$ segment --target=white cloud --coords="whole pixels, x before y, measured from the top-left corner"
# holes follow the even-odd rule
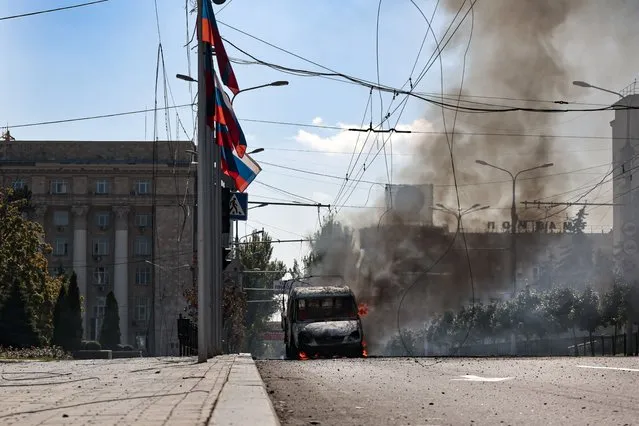
[[[312,194],[311,199],[312,199],[317,202],[325,204],[329,204],[333,201],[333,197],[323,192],[318,191],[314,191]]]
[[[323,123],[323,119],[322,118],[318,116],[318,117],[313,118],[312,123],[314,125],[321,125]]]
[[[329,153],[332,152],[353,152],[354,148],[361,149],[362,145],[366,139],[366,134],[362,132],[358,132],[348,131],[349,128],[356,128],[360,126],[340,123],[338,125],[342,130],[337,133],[329,136],[322,136],[319,134],[300,129],[294,139],[298,142],[311,148]],[[412,152],[414,146],[423,140],[423,135],[418,133],[393,133],[392,137],[393,151],[399,153],[408,153]],[[401,124],[397,126],[397,130],[408,130],[425,132],[433,130],[432,122],[420,118],[409,124]],[[375,140],[376,135],[380,137],[379,147],[381,147],[382,136],[385,139],[390,135],[387,133],[372,134],[368,139],[367,146],[370,147],[370,142]]]

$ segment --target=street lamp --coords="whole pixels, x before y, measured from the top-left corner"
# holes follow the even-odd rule
[[[623,99],[623,95],[617,92],[590,84],[586,82],[582,81],[573,81],[573,85],[586,88],[591,88],[595,89],[616,95]]]
[[[512,180],[512,193],[511,216],[511,270],[513,285],[513,297],[516,292],[516,266],[517,262],[516,245],[517,222],[516,201],[516,180],[519,175],[523,173],[539,169],[553,166],[553,163],[548,163],[522,170],[514,174],[508,170],[494,165],[481,160],[476,160],[475,162],[481,165],[490,167],[508,173]]]
[[[488,209],[491,207],[489,206],[482,206],[479,204],[475,204],[468,208],[464,210],[460,208],[456,210],[451,209],[440,203],[436,203],[436,207],[431,208],[434,210],[439,211],[450,214],[456,217],[457,221],[457,229],[459,230],[461,227],[462,217],[468,214]]]
[[[189,82],[196,82],[198,81],[190,76],[182,74],[176,74],[176,78]]]
[[[276,81],[269,83],[247,88],[241,90],[232,96],[231,100],[231,104],[233,104],[233,102],[236,96],[241,93],[248,91],[266,87],[273,87],[286,86],[290,83],[287,81]]]

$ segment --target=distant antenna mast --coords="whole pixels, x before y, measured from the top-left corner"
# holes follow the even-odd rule
[[[6,127],[6,131],[2,133],[2,139],[6,142],[11,141],[15,141],[15,137],[11,136],[10,132],[8,127]]]

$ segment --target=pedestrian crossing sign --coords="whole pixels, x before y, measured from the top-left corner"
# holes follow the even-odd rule
[[[243,193],[236,192],[232,193],[229,199],[229,215],[231,220],[245,221],[247,220],[248,212],[248,193]]]

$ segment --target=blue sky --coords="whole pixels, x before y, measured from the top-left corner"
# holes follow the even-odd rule
[[[0,126],[5,126],[142,109],[153,107],[158,37],[153,0],[111,0],[104,4],[0,22],[0,56],[5,61],[0,73],[5,101],[0,104]],[[242,93],[235,99],[235,110],[249,139],[249,149],[264,147],[265,151],[254,156],[257,161],[341,176],[345,173],[357,134],[334,130],[255,123],[241,119],[256,119],[297,123],[356,126],[361,122],[370,92],[365,87],[314,77],[301,77],[280,73],[259,65],[233,65],[241,88],[286,79],[291,85]],[[369,80],[376,80],[376,23],[377,3],[371,0],[329,1],[270,0],[265,3],[251,0],[234,0],[216,17],[221,21],[335,70]],[[408,0],[383,2],[379,49],[381,83],[398,87],[406,81],[426,30],[425,23]],[[53,125],[16,128],[11,133],[19,139],[84,140],[122,140],[153,139],[153,114],[131,116]],[[290,171],[263,164],[263,171],[248,190],[250,199],[292,201],[301,199],[272,189],[259,182],[323,203],[333,203],[342,182],[336,179]],[[188,74],[184,1],[157,0],[160,30],[168,81],[176,104],[190,103],[188,84],[174,78],[176,73]],[[264,227],[275,239],[302,239],[319,226],[317,209],[270,206],[252,210],[240,234]],[[323,70],[220,24],[221,35],[262,60],[297,68]],[[438,125],[424,104],[411,99],[399,122],[408,128],[436,131]],[[70,5],[81,1],[45,0],[0,0],[0,16]],[[401,182],[401,168],[407,166],[411,147],[418,143],[417,137],[397,135],[393,140],[393,182]],[[576,115],[564,121],[570,124],[567,133],[609,134],[610,115],[591,120]],[[384,193],[380,185],[360,184],[344,204],[363,207],[370,193],[369,207]],[[462,51],[454,47],[443,56],[446,85],[452,85],[459,74]],[[306,252],[305,244],[276,244],[275,255],[289,264]],[[579,148],[600,150],[581,167],[609,162],[608,142],[596,141]],[[363,180],[388,181],[383,155],[367,167]],[[377,208],[343,208],[339,214],[346,220],[358,219],[363,211],[370,220],[381,213]],[[419,91],[438,92],[440,73],[436,65],[419,86]],[[193,130],[192,112],[188,108],[178,110],[189,138]],[[434,48],[430,37],[416,69],[421,69]],[[451,17],[440,11],[434,28],[438,34]],[[380,108],[378,93],[373,94],[373,123],[379,122]],[[158,114],[159,139],[167,139],[163,112]],[[169,113],[172,138],[179,131],[174,110]],[[227,51],[232,58],[249,59],[228,45]],[[602,95],[588,94],[590,102],[608,102]],[[604,167],[582,177],[587,181],[606,171]],[[611,223],[611,215],[602,214],[593,223]],[[423,1],[425,14],[430,15],[435,2]],[[557,172],[571,169],[570,164],[557,164]],[[191,72],[195,77],[197,66],[191,52]],[[384,105],[387,109],[393,95],[384,95]],[[189,30],[193,29],[195,15],[189,14]],[[472,199],[472,192],[466,191],[464,201]],[[165,103],[160,89],[159,104]]]

